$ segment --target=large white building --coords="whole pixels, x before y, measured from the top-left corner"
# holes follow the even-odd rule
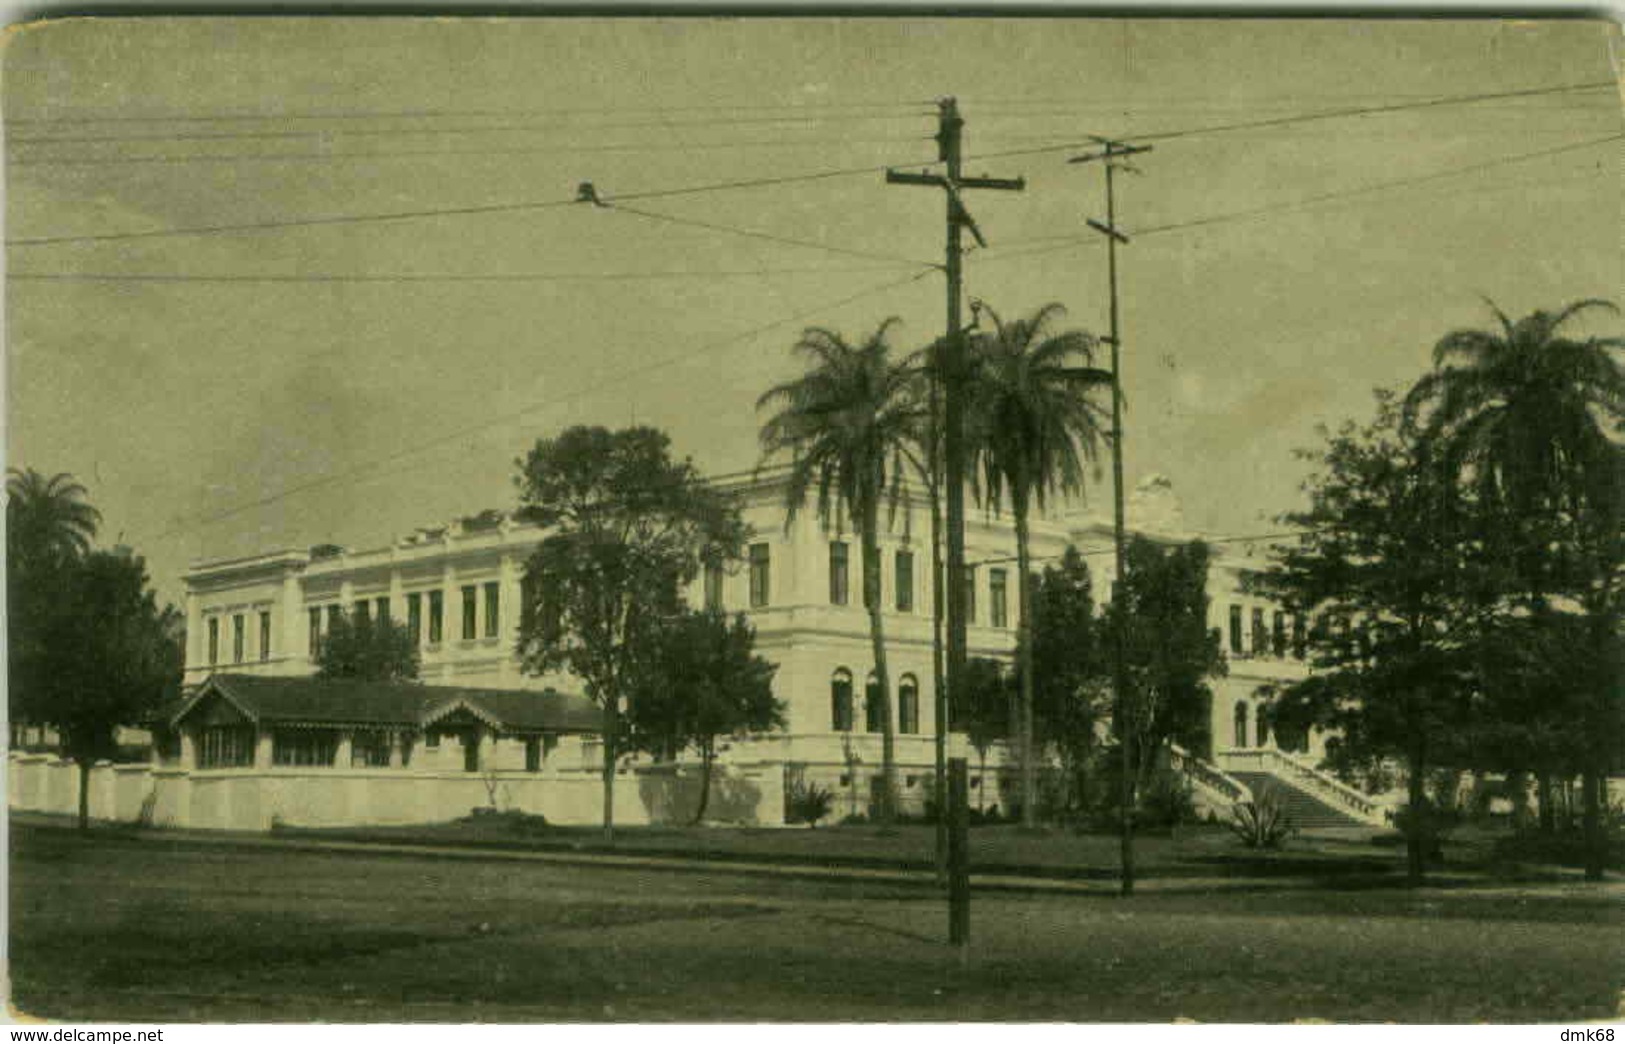
[[[423,681],[430,687],[579,692],[569,676],[526,677],[514,652],[524,564],[543,534],[535,525],[487,512],[377,546],[352,550],[329,546],[198,563],[185,575],[187,627],[186,683],[196,687],[215,675],[306,676],[314,671],[313,653],[334,616],[342,612],[405,622],[420,645]],[[866,805],[881,758],[870,638],[855,534],[804,509],[787,522],[783,474],[722,477],[714,484],[736,495],[755,534],[737,567],[704,575],[689,593],[691,601],[747,613],[757,630],[759,654],[778,665],[775,688],[788,710],[784,731],[734,743],[722,759],[740,766],[786,766],[831,788],[855,811]],[[1321,739],[1309,736],[1283,752],[1268,731],[1258,689],[1263,684],[1303,676],[1301,621],[1241,589],[1256,549],[1243,542],[1219,541],[1209,581],[1210,619],[1229,658],[1229,675],[1214,681],[1209,758],[1182,757],[1200,792],[1216,803],[1244,794],[1246,783],[1275,778],[1356,820],[1379,821],[1376,806],[1313,768]],[[904,807],[918,807],[930,789],[935,725],[932,660],[932,577],[929,516],[922,503],[905,499],[883,538],[881,587],[893,716]],[[1011,521],[974,508],[967,519],[966,560],[972,567],[969,655],[1008,658],[1014,649],[1019,608]],[[1085,551],[1102,597],[1112,582],[1111,527],[1095,515],[1072,509],[1035,519],[1031,528],[1035,568],[1058,558],[1070,543]],[[1157,540],[1189,540],[1167,480],[1152,477],[1130,500],[1130,525]],[[549,747],[544,757],[469,755],[466,767],[539,772],[551,756],[584,770],[595,756],[592,740]],[[997,803],[998,773],[971,780],[977,803]],[[963,735],[951,737],[951,755],[970,755]],[[483,740],[500,750],[500,728],[486,727]],[[192,757],[202,757],[206,741],[193,737]],[[463,737],[478,748],[481,732]]]

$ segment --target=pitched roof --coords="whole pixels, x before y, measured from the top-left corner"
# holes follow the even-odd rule
[[[550,689],[539,691],[420,685],[416,683],[224,674],[210,675],[167,719],[176,727],[214,694],[256,723],[273,724],[390,726],[420,728],[461,708],[503,731],[601,732],[602,711],[587,698]]]

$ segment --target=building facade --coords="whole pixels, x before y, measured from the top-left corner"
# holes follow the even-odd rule
[[[729,743],[720,760],[743,765],[782,764],[833,790],[844,811],[867,809],[881,760],[879,699],[890,701],[903,808],[920,807],[931,788],[936,708],[932,656],[933,575],[929,515],[921,498],[904,494],[881,539],[879,585],[891,691],[881,694],[875,681],[859,540],[850,529],[809,509],[787,512],[783,474],[723,476],[714,485],[735,495],[754,533],[740,561],[697,578],[687,596],[692,604],[747,614],[757,631],[758,653],[779,666],[773,685],[787,709],[785,730]],[[312,674],[319,645],[338,613],[404,622],[419,647],[426,685],[575,693],[580,686],[568,675],[526,676],[515,653],[525,564],[544,534],[536,525],[489,511],[364,550],[326,546],[199,563],[186,575],[187,684],[197,686],[216,673],[295,677]],[[1228,660],[1228,675],[1215,680],[1205,772],[1306,772],[1324,751],[1320,735],[1291,737],[1284,743],[1271,733],[1262,686],[1304,676],[1304,620],[1245,591],[1245,575],[1263,564],[1261,547],[1221,539],[1209,577],[1210,620]],[[1013,530],[1009,517],[975,509],[966,520],[966,559],[971,571],[968,642],[971,657],[1011,658],[1020,616]],[[1071,506],[1031,522],[1033,568],[1057,560],[1070,544],[1086,553],[1100,597],[1107,597],[1114,579],[1110,525]],[[1137,531],[1163,541],[1189,540],[1167,481],[1153,476],[1134,493],[1129,516]],[[974,801],[995,804],[1000,779],[972,777]],[[962,734],[950,737],[950,755],[975,758]],[[998,770],[1004,759],[996,750],[988,765]]]

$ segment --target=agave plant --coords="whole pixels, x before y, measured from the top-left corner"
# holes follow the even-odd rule
[[[1230,818],[1225,824],[1251,849],[1277,849],[1298,831],[1273,788],[1259,790],[1254,800],[1237,802],[1231,807]]]

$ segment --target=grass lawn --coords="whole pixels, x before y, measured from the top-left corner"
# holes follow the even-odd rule
[[[999,894],[975,898],[972,948],[964,964],[943,942],[946,916],[942,900],[928,888],[868,882],[794,880],[489,861],[235,848],[148,836],[140,839],[13,824],[10,954],[14,1004],[28,1013],[60,1019],[368,1021],[747,1020],[1140,1020],[1273,1021],[1312,1017],[1344,1021],[1541,1021],[1612,1016],[1625,981],[1625,914],[1616,889],[1563,885],[1433,890],[1306,888],[1206,894],[1145,894],[1132,900]]]
[[[277,835],[288,838],[421,844],[526,851],[608,853],[821,867],[864,867],[926,871],[934,866],[935,827],[909,823],[886,829],[869,825],[842,825],[816,829],[619,827],[612,845],[597,827],[533,827],[504,816],[481,816],[443,824],[333,829],[281,829]],[[1137,876],[1150,881],[1299,878],[1334,879],[1343,887],[1396,885],[1405,875],[1405,848],[1396,833],[1383,837],[1359,829],[1298,836],[1275,851],[1249,850],[1223,825],[1209,824],[1141,832],[1135,844]],[[1035,876],[1108,882],[1119,876],[1119,849],[1116,835],[1059,828],[1030,831],[1015,825],[973,826],[969,834],[973,872],[986,875]],[[1443,861],[1429,870],[1436,883],[1557,881],[1573,878],[1581,864],[1574,844],[1555,856],[1511,837],[1505,828],[1465,827],[1444,843]]]
[[[930,825],[908,824],[887,829],[863,824],[815,829],[618,827],[613,845],[605,842],[598,828],[556,827],[528,831],[494,815],[435,825],[280,831],[278,836],[487,847],[506,849],[678,856],[713,860],[930,870],[934,864],[935,829]],[[1357,875],[1380,878],[1403,871],[1403,850],[1372,845],[1366,837],[1297,839],[1278,852],[1248,851],[1232,833],[1220,826],[1195,826],[1173,831],[1146,832],[1136,840],[1136,859],[1141,875],[1152,878],[1243,876],[1247,877]],[[970,831],[971,859],[975,871],[1105,880],[1118,876],[1118,840],[1114,835],[1057,829],[1032,832],[1015,825],[976,826]]]

